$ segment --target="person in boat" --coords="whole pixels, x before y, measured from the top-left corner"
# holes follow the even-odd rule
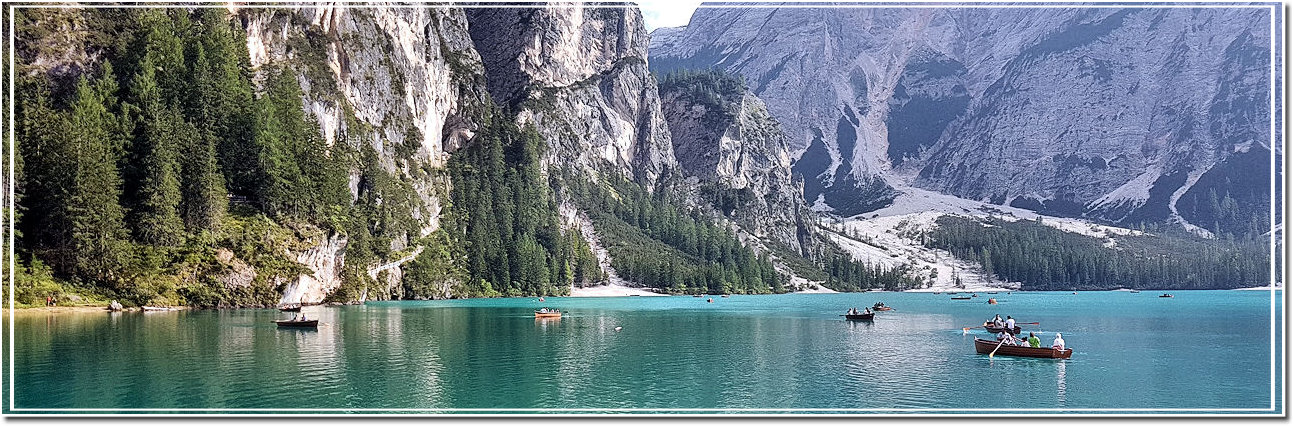
[[[1055,338],[1053,342],[1052,348],[1054,349],[1063,351],[1065,348],[1065,342],[1062,337],[1061,333],[1057,333]]]
[[[546,313],[548,312],[547,308],[541,308],[539,311],[539,313]]]
[[[864,312],[866,314],[872,314],[873,312],[870,308],[866,308],[866,306]]]
[[[1035,348],[1040,348],[1040,339],[1031,331],[1027,340],[1030,347]]]
[[[1003,325],[1002,319],[1001,319],[1000,315],[996,314],[992,321],[993,326],[996,328],[1001,328]]]
[[[1015,321],[1012,317],[1008,315],[1005,326],[1008,331],[1014,330],[1015,326]]]

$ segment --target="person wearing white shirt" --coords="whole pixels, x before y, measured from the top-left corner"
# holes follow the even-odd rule
[[[1055,338],[1053,342],[1052,348],[1058,350],[1065,350],[1065,342],[1062,337],[1061,333],[1057,333]]]
[[[1015,320],[1010,316],[1008,316],[1006,322],[1006,328],[1009,332],[1014,333],[1015,325]]]

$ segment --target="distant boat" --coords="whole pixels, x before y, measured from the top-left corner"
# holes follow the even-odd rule
[[[866,314],[862,313],[858,314],[846,314],[845,316],[847,320],[865,321],[869,321],[873,320],[875,314],[873,313]]]
[[[175,308],[165,307],[143,306],[142,309],[144,311],[171,311],[176,310]]]
[[[972,294],[971,297],[978,297],[978,295],[976,294]]]
[[[1131,290],[1130,293],[1140,293],[1140,291],[1138,290]]]
[[[732,295],[728,294],[725,294],[720,297],[724,298],[728,298]]]
[[[932,294],[938,295],[942,293],[939,292],[935,292]]]
[[[1159,296],[1161,298],[1171,298],[1174,296],[1166,293]]]
[[[692,296],[698,298],[703,297],[703,295],[697,294],[698,295],[694,295]]]
[[[999,341],[976,338],[974,342],[977,353],[982,354],[992,354],[1009,356],[1039,358],[1062,359],[1069,359],[1072,354],[1072,348],[1067,348],[1063,350],[1057,350],[1049,347],[1043,348],[1038,348],[999,344]]]
[[[885,306],[882,302],[878,302],[872,307],[873,311],[889,311],[893,309],[892,307]]]
[[[968,296],[962,296],[960,297],[952,297],[951,300],[969,300],[972,298]]]
[[[985,294],[998,294],[998,292],[988,292]]]
[[[281,328],[317,328],[319,320],[280,320],[274,322]]]
[[[535,313],[535,318],[560,318],[562,314],[560,310],[536,310]]]
[[[302,306],[298,304],[299,305],[287,305],[279,307],[279,310],[285,312],[300,312],[302,307]]]

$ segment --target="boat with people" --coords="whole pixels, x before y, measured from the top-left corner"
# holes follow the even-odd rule
[[[546,308],[542,308],[535,311],[535,318],[560,318],[562,314],[561,310]]]
[[[292,320],[283,320],[273,321],[281,328],[317,328],[319,321],[317,320],[294,319]]]
[[[295,305],[283,305],[279,307],[279,310],[283,312],[300,312],[303,307],[299,304]]]
[[[872,310],[875,311],[889,311],[893,310],[893,308],[885,305],[883,302],[877,302],[873,305]]]
[[[1171,298],[1174,296],[1166,293],[1159,296],[1161,298]]]
[[[862,320],[869,321],[874,319],[875,313],[858,313],[856,314],[845,314],[846,320]]]
[[[1060,359],[1069,359],[1073,353],[1073,348],[1067,348],[1060,350],[1050,347],[1045,348],[1041,347],[1036,348],[1027,346],[1019,346],[1002,343],[1001,341],[975,338],[974,343],[976,352],[980,354],[989,354],[1020,357]]]
[[[1021,328],[1018,324],[1013,328],[1009,330],[1004,326],[1006,325],[1000,326],[995,325],[992,321],[986,321],[983,326],[985,330],[991,333],[1000,333],[1004,331],[1007,331],[1015,335],[1021,334]]]

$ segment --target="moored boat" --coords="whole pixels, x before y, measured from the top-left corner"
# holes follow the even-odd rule
[[[1041,348],[1026,347],[1002,344],[999,341],[976,338],[974,343],[977,354],[991,354],[1009,356],[1039,358],[1062,359],[1069,359],[1072,354],[1072,348],[1067,348],[1063,350],[1057,350],[1049,347]]]
[[[319,320],[280,320],[274,322],[281,328],[317,328]]]
[[[847,320],[866,320],[868,321],[873,320],[875,313],[861,313],[859,314],[846,314],[845,316]]]

